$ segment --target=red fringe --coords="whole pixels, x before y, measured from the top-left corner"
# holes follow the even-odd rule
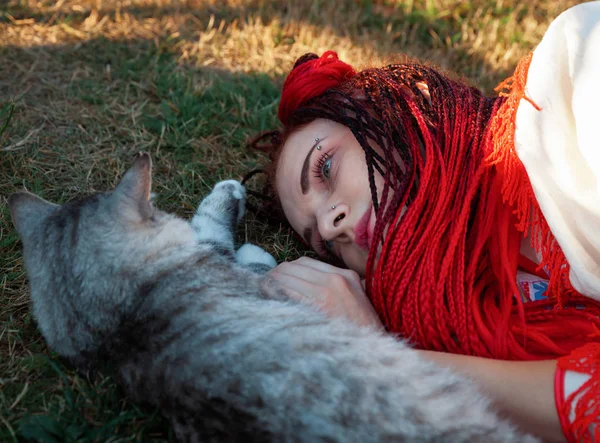
[[[559,369],[563,371],[568,370],[588,375],[591,377],[563,401],[559,403],[559,414],[565,435],[569,441],[588,443],[600,441],[600,343],[591,343],[574,351],[570,355],[560,358],[557,364]],[[569,418],[574,405],[575,419],[571,423]]]
[[[534,192],[525,169],[516,152],[515,145],[515,124],[517,109],[523,99],[527,101],[537,110],[542,110],[525,93],[527,75],[533,54],[531,53],[519,62],[513,76],[500,83],[495,90],[507,99],[490,122],[490,150],[485,161],[490,165],[494,165],[502,177],[502,187],[503,203],[513,207],[518,220],[517,229],[526,236],[530,236],[531,246],[543,256],[538,269],[544,269],[549,275],[549,295],[557,300],[557,308],[563,308],[565,296],[577,294],[570,282],[569,275],[570,267],[560,247],[554,237],[535,198]]]

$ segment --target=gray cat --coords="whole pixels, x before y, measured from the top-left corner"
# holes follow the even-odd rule
[[[536,439],[519,434],[512,425],[498,418],[487,401],[469,381],[424,360],[403,343],[385,334],[353,325],[347,320],[329,318],[311,306],[288,299],[264,273],[276,264],[272,257],[257,246],[247,245],[234,252],[233,230],[244,211],[245,189],[236,181],[220,182],[200,206],[191,223],[154,208],[150,200],[151,162],[149,155],[140,154],[115,191],[94,195],[59,207],[29,193],[14,193],[9,200],[12,218],[22,240],[34,316],[48,345],[79,368],[90,369],[106,362],[133,400],[159,407],[172,424],[180,441],[203,441],[362,442],[401,441],[492,442],[532,442]]]

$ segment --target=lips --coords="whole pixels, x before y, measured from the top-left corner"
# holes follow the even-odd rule
[[[370,205],[369,207],[357,224],[354,230],[355,234],[355,242],[361,249],[368,250],[370,246],[372,237],[372,230],[370,226],[370,221],[371,219],[372,209]]]

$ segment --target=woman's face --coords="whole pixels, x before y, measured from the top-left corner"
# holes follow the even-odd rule
[[[323,257],[335,256],[360,275],[364,276],[376,218],[373,206],[364,151],[349,128],[330,120],[318,119],[290,135],[283,147],[276,175],[276,186],[284,212],[293,229],[298,233]],[[375,181],[378,197],[383,187],[383,178],[375,172]]]

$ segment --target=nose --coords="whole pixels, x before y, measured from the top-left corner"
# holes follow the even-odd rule
[[[329,241],[334,240],[342,241],[342,242],[351,240],[349,220],[349,207],[345,204],[339,204],[329,207],[321,213],[318,219],[318,226],[319,232],[322,238]]]

